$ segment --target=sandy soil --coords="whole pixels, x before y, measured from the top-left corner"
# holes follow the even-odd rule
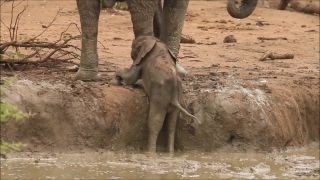
[[[180,55],[181,64],[186,67],[190,73],[205,73],[204,67],[218,66],[218,72],[236,76],[245,79],[265,78],[272,83],[289,86],[293,85],[318,86],[319,60],[319,17],[296,12],[282,11],[271,9],[261,8],[257,8],[253,15],[246,19],[240,20],[234,19],[228,15],[225,9],[225,3],[221,1],[207,2],[209,1],[191,1],[187,16],[184,30],[184,34],[190,35],[196,40],[196,44],[182,44]],[[100,64],[111,63],[120,68],[126,67],[131,64],[130,55],[130,46],[133,38],[132,27],[129,13],[124,11],[113,13],[102,11],[100,19],[99,32],[99,40],[106,48],[99,45]],[[58,9],[62,9],[58,19],[43,37],[52,40],[58,39],[60,33],[69,23],[74,22],[79,24],[79,17],[76,8],[75,1],[29,1],[29,6],[25,16],[22,18],[20,28],[20,38],[31,37],[37,34],[42,30],[41,26],[49,23],[55,15]],[[271,51],[277,53],[293,53],[295,56],[293,60],[278,60],[262,62],[258,60],[266,51]],[[9,24],[10,16],[10,4],[3,6],[1,10],[1,18],[5,23]],[[225,44],[222,39],[228,35],[233,35],[237,39],[237,43]],[[262,41],[257,39],[257,37],[284,37],[288,40],[278,40]],[[5,41],[8,37],[8,33],[3,27],[1,30],[1,39]],[[76,27],[71,29],[70,33],[74,34],[78,34]]]

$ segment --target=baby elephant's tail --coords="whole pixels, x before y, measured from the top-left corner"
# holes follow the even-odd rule
[[[198,118],[191,114],[185,109],[182,107],[178,101],[173,101],[172,104],[174,106],[180,110],[185,114],[190,117],[194,119],[199,123],[197,124],[201,124],[201,123]]]

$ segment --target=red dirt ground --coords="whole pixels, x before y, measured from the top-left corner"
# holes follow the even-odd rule
[[[229,75],[233,75],[245,79],[254,79],[265,78],[271,83],[275,83],[282,86],[302,85],[314,88],[318,88],[319,76],[319,17],[317,16],[293,12],[262,8],[257,8],[251,16],[242,20],[234,19],[227,14],[224,1],[191,1],[189,8],[183,33],[191,36],[196,40],[196,44],[182,44],[180,55],[181,64],[186,67],[190,73],[205,73],[204,67],[218,66],[218,72],[222,72]],[[129,13],[125,11],[114,13],[102,11],[100,16],[99,35],[99,40],[106,48],[99,45],[100,64],[111,63],[116,67],[121,68],[131,65],[130,54],[130,46],[133,38],[132,27]],[[29,6],[25,16],[21,20],[19,34],[20,38],[31,37],[39,33],[42,29],[41,25],[47,25],[55,15],[58,9],[62,9],[58,19],[42,37],[51,40],[56,40],[69,23],[74,22],[79,24],[79,18],[76,7],[75,1],[29,1]],[[284,60],[273,60],[261,62],[258,59],[267,51],[278,53],[291,53],[295,55],[294,59]],[[1,10],[1,20],[8,24],[10,19],[10,3],[6,3]],[[225,44],[222,39],[229,35],[233,35],[237,39],[237,43]],[[256,39],[259,37],[284,37],[288,40],[269,40],[263,41]],[[5,28],[1,28],[1,40],[7,40],[8,34]],[[69,32],[74,35],[78,34],[77,28],[72,28]],[[263,26],[258,26],[256,22],[262,22]],[[215,45],[207,45],[215,42]],[[101,70],[105,67],[101,65]]]

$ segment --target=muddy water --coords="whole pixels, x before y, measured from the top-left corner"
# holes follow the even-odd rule
[[[7,159],[1,159],[1,179],[90,179],[95,178],[106,179],[165,179],[190,178],[201,179],[208,178],[231,179],[237,178],[258,179],[272,179],[276,178],[287,179],[319,179],[319,144],[314,144],[307,147],[296,149],[291,149],[284,151],[268,153],[206,153],[192,152],[177,154],[171,157],[167,154],[159,154],[155,157],[149,157],[143,154],[117,153],[112,152],[94,153],[51,154],[40,153],[36,154],[21,153],[17,154],[9,154]]]

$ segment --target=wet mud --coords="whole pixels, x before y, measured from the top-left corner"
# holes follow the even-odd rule
[[[149,157],[143,154],[137,154],[108,152],[104,151],[98,152],[66,153],[61,154],[33,153],[8,154],[8,159],[1,159],[1,178],[8,179],[32,179],[36,178],[43,179],[112,179],[139,179],[148,177],[148,179],[230,179],[319,179],[319,144],[312,144],[303,148],[290,148],[284,151],[274,151],[270,153],[228,153],[220,152],[210,153],[198,152],[178,153],[173,156],[166,154],[159,154],[155,157]]]
[[[6,159],[1,159],[1,178],[75,178],[105,178],[120,179],[152,177],[160,179],[187,178],[239,178],[263,179],[282,178],[319,179],[319,146],[311,144],[319,140],[319,17],[295,12],[280,11],[258,7],[248,19],[239,20],[229,17],[225,9],[225,1],[191,1],[186,18],[184,33],[192,42],[181,43],[180,62],[190,73],[183,80],[183,105],[201,120],[203,124],[197,124],[181,114],[176,137],[176,153],[173,158],[164,153],[166,129],[162,130],[158,144],[158,156],[154,159],[141,154],[145,148],[147,133],[146,123],[148,103],[147,97],[140,87],[122,87],[110,85],[116,71],[131,65],[130,49],[133,36],[129,13],[122,11],[110,12],[102,11],[100,16],[99,37],[99,70],[103,79],[99,82],[85,82],[73,81],[78,60],[67,62],[59,62],[52,60],[35,65],[16,65],[9,69],[1,65],[1,80],[18,76],[1,100],[15,104],[23,111],[34,113],[31,118],[23,122],[11,122],[1,125],[1,139],[10,142],[21,142],[26,145],[22,153],[8,154]],[[62,6],[61,13],[54,24],[45,34],[49,41],[55,41],[60,34],[61,29],[71,23],[80,24],[75,1],[46,1],[28,1],[29,7],[19,27],[22,36],[31,37],[41,32],[41,26],[49,23]],[[258,61],[266,52],[281,53],[294,53],[294,59]],[[10,6],[4,5],[1,10],[1,16],[8,25],[10,18]],[[238,41],[230,43],[223,43],[224,38],[231,35]],[[1,38],[10,37],[7,31],[1,31]],[[78,30],[71,28],[69,34],[79,34]],[[80,47],[80,40],[73,44]],[[262,41],[260,37],[270,39]]]

